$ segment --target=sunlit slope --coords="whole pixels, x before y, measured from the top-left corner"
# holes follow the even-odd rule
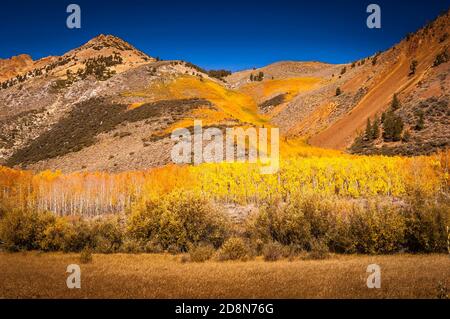
[[[236,120],[239,122],[256,126],[267,125],[267,120],[262,116],[258,114],[258,107],[252,97],[242,93],[228,89],[216,82],[209,80],[187,75],[183,75],[167,81],[158,81],[151,84],[148,88],[143,91],[137,92],[128,92],[123,94],[126,96],[132,96],[144,98],[150,101],[179,99],[198,98],[206,99],[214,105],[214,109],[197,109],[184,120],[180,123],[173,124],[178,127],[184,126],[190,122],[192,127],[192,118],[201,119],[204,125],[221,124],[228,120]],[[132,105],[135,107],[140,105]]]
[[[298,78],[278,79],[270,80],[259,82],[252,82],[241,87],[239,91],[252,97],[258,102],[262,102],[271,97],[281,94],[285,94],[285,102],[290,101],[294,96],[303,91],[309,90],[319,83],[320,83],[321,79],[317,78]]]
[[[253,126],[269,128],[273,127],[267,117],[258,113],[257,99],[261,100],[277,94],[286,94],[287,102],[300,92],[308,90],[318,84],[321,80],[313,78],[302,78],[275,80],[269,80],[264,82],[252,83],[238,90],[228,89],[216,82],[192,76],[184,75],[168,81],[157,81],[143,91],[123,93],[129,97],[139,97],[149,101],[172,99],[203,98],[214,104],[214,108],[200,108],[193,111],[183,119],[171,125],[160,134],[166,134],[177,128],[184,127],[192,127],[194,119],[201,120],[204,126],[221,126],[233,123],[245,128]],[[280,152],[282,157],[337,155],[342,154],[309,146],[301,138],[290,139],[280,137]],[[143,102],[130,104],[130,108],[135,108],[141,106]],[[269,134],[269,144],[271,143]]]
[[[383,80],[376,85],[362,100],[353,110],[344,117],[320,133],[310,139],[310,143],[316,146],[334,149],[344,149],[350,145],[355,137],[358,129],[363,129],[366,123],[368,118],[372,118],[386,110],[393,96],[399,89],[404,84],[408,81],[408,71],[409,65],[403,57],[393,70],[391,70],[383,76]]]
[[[441,61],[441,68],[436,64],[438,55],[448,56],[448,49],[450,42],[449,36],[450,32],[449,14],[448,12],[415,33],[409,35],[398,44],[386,51],[376,54],[369,65],[366,63],[365,68],[356,67],[345,73],[353,75],[341,87],[343,92],[350,92],[366,86],[368,91],[361,100],[348,112],[321,132],[310,139],[311,144],[321,147],[337,149],[345,149],[351,145],[357,135],[358,131],[364,130],[368,119],[373,120],[375,116],[379,116],[390,107],[394,94],[398,96],[400,103],[404,105],[422,102],[429,105],[428,97],[438,98],[448,94],[448,85],[445,79],[448,75],[448,58]],[[427,125],[432,126],[440,125],[437,121],[430,119]],[[401,108],[400,113],[408,113],[405,109]],[[402,118],[406,123],[408,119],[405,114]]]

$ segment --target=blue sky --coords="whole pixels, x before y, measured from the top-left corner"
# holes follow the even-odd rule
[[[183,59],[209,69],[222,68],[236,70],[262,66],[279,60],[320,61],[335,63],[349,62],[388,48],[396,43],[408,33],[416,30],[450,7],[450,0],[425,0],[421,1],[391,0],[316,0],[312,1],[258,0],[199,1],[191,0],[160,1],[128,0],[124,1],[104,0],[78,0],[64,1],[60,0],[18,1],[2,1],[0,12],[0,59],[23,53],[29,54],[35,59],[50,55],[60,55],[86,42],[91,38],[101,33],[119,36],[147,54],[165,59]],[[66,6],[71,3],[80,4],[82,12],[82,29],[71,30],[66,27]],[[371,3],[380,4],[382,11],[382,29],[368,29],[366,25],[366,6]]]

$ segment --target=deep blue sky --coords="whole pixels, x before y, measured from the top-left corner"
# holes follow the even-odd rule
[[[27,52],[35,59],[50,55],[59,55],[86,42],[91,38],[101,33],[119,36],[151,56],[159,56],[164,59],[183,59],[207,68],[224,68],[234,70],[261,66],[280,60],[310,60],[337,63],[349,62],[388,48],[399,41],[406,33],[414,31],[450,7],[450,0],[425,0],[419,1],[407,0],[297,0],[293,1],[277,0],[267,1],[261,0],[219,1],[171,0],[161,1],[127,0],[118,1],[108,0],[37,0],[7,1],[0,2],[0,59]],[[67,17],[66,8],[69,3],[78,3],[82,10],[82,28],[78,30],[67,30],[65,23]],[[371,3],[378,3],[382,9],[382,28],[378,30],[366,28],[366,6]]]

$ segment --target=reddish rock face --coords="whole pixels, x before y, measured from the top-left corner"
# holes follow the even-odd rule
[[[18,74],[23,73],[27,71],[32,67],[34,63],[31,57],[25,53],[21,55],[15,56],[9,59],[0,59],[0,81],[8,79]]]

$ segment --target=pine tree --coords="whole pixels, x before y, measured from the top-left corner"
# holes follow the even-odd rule
[[[383,124],[383,139],[386,141],[397,141],[401,140],[402,133],[404,126],[403,122],[401,118],[391,111],[385,114],[385,118]]]
[[[365,133],[365,140],[369,141],[372,140],[372,127],[371,122],[369,117],[367,120],[367,121]]]
[[[416,131],[420,131],[424,129],[425,124],[424,119],[424,113],[422,112],[420,112],[419,115],[415,128]]]
[[[257,77],[257,81],[262,81],[264,78],[264,73],[260,71]]]
[[[372,126],[372,132],[371,136],[374,141],[380,137],[380,134],[379,119],[377,118],[376,117]]]
[[[399,102],[397,94],[394,94],[393,99],[391,105],[392,110],[394,111],[400,108],[401,104],[400,106],[400,100]]]
[[[393,141],[400,141],[401,139],[404,126],[403,120],[400,117],[396,116],[395,115],[394,122],[394,130]]]

